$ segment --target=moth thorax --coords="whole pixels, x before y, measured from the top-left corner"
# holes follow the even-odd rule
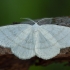
[[[38,31],[39,26],[36,22],[33,26],[34,31]]]

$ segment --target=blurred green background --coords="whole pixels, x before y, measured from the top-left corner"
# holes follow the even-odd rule
[[[70,0],[0,0],[0,25],[13,24],[11,23],[15,21],[19,22],[23,20],[20,20],[21,17],[24,18],[28,17],[26,18],[37,19],[47,17],[51,17],[66,16],[70,16]],[[28,70],[40,70],[38,69],[43,70],[57,70],[55,69],[59,70],[63,70],[61,69],[66,70],[70,70],[70,68],[68,65],[67,67],[63,66],[64,62],[63,64],[59,64],[58,62],[58,64],[54,63],[50,65],[45,67],[39,66],[34,66],[34,65],[30,67],[30,69]]]

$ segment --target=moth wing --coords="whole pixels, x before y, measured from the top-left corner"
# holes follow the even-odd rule
[[[35,50],[36,51],[36,55],[41,58],[44,59],[49,59],[54,57],[58,54],[60,53],[60,48],[65,48],[70,46],[70,28],[69,27],[54,25],[50,25],[46,24],[48,25],[41,25],[39,29],[38,40],[39,41],[38,45]]]
[[[49,39],[53,41],[53,38],[56,40],[56,43],[54,44],[59,43],[60,44],[60,48],[63,48],[70,47],[70,27],[61,26],[57,25],[53,25],[49,24],[51,25],[42,25],[41,27],[49,32],[52,36],[52,38]]]
[[[58,47],[59,46],[59,44],[56,45],[56,47],[55,46],[52,46],[53,41],[51,44],[50,40],[48,40],[46,37],[48,36],[45,36],[45,34],[43,33],[44,31],[42,29],[38,32],[37,40],[38,40],[38,42],[35,48],[35,52],[36,52],[36,54],[39,58],[45,59],[45,60],[50,59],[56,56],[56,55],[60,53],[60,48]],[[43,31],[43,32],[42,31]]]
[[[31,30],[31,25],[25,24],[18,24],[16,25],[9,25],[0,27],[0,45],[4,47],[8,47],[11,48],[12,52],[18,57],[22,59],[28,59],[34,56],[35,54],[34,50],[29,47],[29,45],[26,46],[24,43],[25,39],[26,40],[30,33],[32,29]],[[32,44],[32,43],[31,42],[31,44]]]
[[[31,26],[27,25],[19,24],[17,25],[13,25],[1,26],[0,29],[0,45],[4,47],[13,47],[15,43],[14,41],[16,37],[18,37],[22,32],[23,31],[24,31]]]
[[[19,58],[21,58],[21,59],[30,59],[30,58],[35,56],[35,44],[34,44],[34,35],[33,35],[33,30],[31,29],[31,31],[29,32],[29,34],[27,34],[27,36],[24,37],[25,39],[22,38],[23,40],[19,42],[18,38],[15,39],[15,41],[17,41],[17,42],[20,46],[15,45],[17,46],[12,48],[12,51],[15,55],[18,56]],[[26,30],[29,31],[29,30]],[[22,35],[23,36],[23,35]],[[18,41],[17,40],[18,40]]]

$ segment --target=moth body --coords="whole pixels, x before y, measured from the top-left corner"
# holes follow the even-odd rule
[[[39,26],[36,22],[33,26],[33,30],[36,32],[37,30],[38,32]]]

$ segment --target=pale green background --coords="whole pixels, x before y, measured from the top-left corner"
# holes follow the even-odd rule
[[[50,17],[63,16],[69,16],[70,14],[70,0],[0,0],[0,25],[12,24],[12,22],[17,21],[18,22],[23,20],[20,20],[21,17],[26,18],[27,17],[28,18],[37,19],[46,17]],[[70,70],[70,67],[68,66],[66,67],[62,65],[64,64],[61,64],[57,63],[59,64],[54,63],[48,66],[44,67],[38,66],[40,67],[36,66],[33,66],[29,69],[32,70],[40,70],[38,69],[43,70]]]

